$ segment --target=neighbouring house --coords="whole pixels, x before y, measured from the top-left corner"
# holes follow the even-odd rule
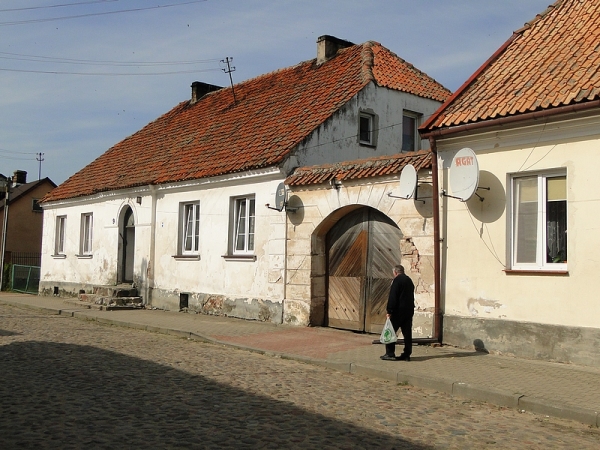
[[[600,196],[595,190],[600,135],[600,1],[559,0],[519,30],[470,77],[421,128],[421,136],[430,141],[434,155],[434,172],[439,173],[442,305],[443,309],[443,341],[457,346],[470,346],[522,357],[600,366],[600,304],[596,290],[600,283],[596,270],[600,240]],[[466,179],[477,184],[470,199],[460,195],[467,184]]]
[[[147,305],[168,310],[185,309],[205,313],[300,325],[329,325],[364,330],[376,329],[381,315],[379,296],[391,279],[390,265],[406,259],[421,290],[424,336],[431,336],[433,308],[433,276],[428,264],[433,249],[432,200],[402,200],[386,195],[396,187],[400,170],[411,162],[424,182],[431,179],[428,141],[419,139],[418,127],[451,94],[447,89],[378,43],[372,41],[359,45],[324,35],[317,40],[317,58],[236,84],[233,89],[193,82],[191,97],[115,146],[74,175],[43,199],[45,226],[40,294],[70,296],[92,291],[95,286],[134,284]],[[333,280],[331,255],[344,256],[341,236],[352,237],[352,224],[364,227],[354,265]],[[369,241],[386,252],[386,265],[374,272],[367,266]],[[375,240],[380,224],[390,239]],[[336,282],[335,307],[331,308],[331,285]],[[350,319],[336,322],[331,316],[347,314]],[[366,312],[376,295],[379,307]],[[374,278],[385,278],[374,289]]]
[[[27,172],[20,170],[16,170],[11,178],[0,175],[7,182],[8,190],[8,200],[6,196],[6,189],[0,190],[0,242],[4,242],[4,264],[11,263],[39,266],[42,245],[43,211],[39,203],[42,198],[53,190],[57,186],[48,178],[27,183]],[[3,231],[6,223],[6,233]]]

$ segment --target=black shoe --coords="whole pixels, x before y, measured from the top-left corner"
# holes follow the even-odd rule
[[[391,361],[395,361],[397,360],[396,356],[392,355],[391,356],[386,354],[380,357],[381,360]]]
[[[408,355],[402,354],[397,358],[399,360],[408,361],[406,362],[410,361],[410,356]]]

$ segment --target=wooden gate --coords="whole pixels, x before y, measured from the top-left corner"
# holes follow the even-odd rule
[[[328,276],[328,325],[332,327],[360,331],[379,333],[385,321],[385,309],[390,285],[393,278],[392,271],[393,266],[400,263],[400,242],[402,234],[394,222],[382,213],[372,208],[364,207],[349,214],[340,220],[327,234]]]

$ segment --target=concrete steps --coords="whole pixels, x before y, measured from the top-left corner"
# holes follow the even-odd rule
[[[142,297],[138,295],[137,289],[127,285],[118,285],[114,286],[93,286],[92,293],[80,292],[77,299],[66,299],[65,303],[73,304],[79,307],[84,307],[90,309],[104,310],[108,311],[113,310],[127,310],[144,309],[143,301]]]

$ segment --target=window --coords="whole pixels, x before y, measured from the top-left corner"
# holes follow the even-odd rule
[[[512,266],[516,269],[566,270],[567,256],[567,219],[566,176],[561,174],[539,174],[533,175],[514,177],[512,184],[513,211],[512,224]]]
[[[420,139],[418,139],[418,115],[413,113],[403,112],[402,133],[402,151],[412,151],[419,150],[420,144]]]
[[[32,211],[35,212],[43,212],[43,210],[39,202],[39,199],[32,199]]]
[[[59,216],[56,218],[55,239],[55,252],[54,250],[55,255],[61,255],[65,253],[65,245],[66,223],[66,216]]]
[[[234,200],[234,216],[233,239],[233,254],[245,254],[252,253],[254,249],[255,219],[255,201],[254,197],[246,197],[244,198],[238,198]]]
[[[93,221],[93,217],[92,213],[85,213],[81,215],[81,223],[80,246],[80,255],[92,255],[92,241]]]
[[[365,143],[371,145],[372,143],[373,123],[373,119],[371,115],[363,113],[361,113],[360,118],[359,139],[361,143]]]
[[[199,239],[200,217],[200,206],[199,202],[195,202],[191,203],[185,203],[181,204],[181,213],[180,250],[181,254],[197,254],[199,251]]]

